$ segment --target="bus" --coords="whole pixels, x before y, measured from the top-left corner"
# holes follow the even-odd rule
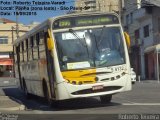
[[[69,99],[91,97],[100,97],[101,103],[109,103],[112,99],[112,95],[122,92],[131,90],[131,73],[129,57],[128,53],[129,41],[128,37],[124,32],[118,15],[114,13],[100,13],[97,12],[93,13],[69,14],[48,19],[14,41],[14,61],[15,75],[18,80],[19,78],[19,85],[26,95],[27,96],[31,95],[31,94],[46,98],[49,103],[53,103],[57,101],[65,100]]]

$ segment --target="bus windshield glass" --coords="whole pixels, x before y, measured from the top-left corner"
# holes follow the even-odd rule
[[[88,29],[84,29],[78,30],[69,29],[69,31],[63,32],[58,32],[54,34],[57,46],[57,50],[58,54],[60,67],[62,71],[70,70],[83,69],[94,68],[101,67],[105,67],[123,64],[125,63],[125,56],[123,43],[121,29],[120,31],[120,27],[105,27],[104,25],[104,27]]]

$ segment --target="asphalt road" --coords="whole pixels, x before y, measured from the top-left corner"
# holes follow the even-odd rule
[[[34,96],[30,100],[26,99],[23,93],[16,87],[16,83],[15,85],[12,85],[13,81],[10,81],[11,85],[3,86],[0,91],[0,95],[4,95],[11,96],[22,101],[22,103],[28,108],[24,111],[15,112],[11,112],[11,113],[20,114],[23,116],[25,114],[31,114],[32,118],[35,114],[40,119],[44,117],[45,116],[51,117],[56,114],[56,117],[60,117],[65,118],[60,115],[61,116],[57,116],[57,115],[62,114],[64,114],[64,116],[74,116],[79,119],[81,119],[84,115],[84,119],[87,114],[91,115],[91,118],[96,115],[103,114],[104,118],[109,117],[120,117],[117,115],[124,114],[147,114],[145,113],[152,114],[160,114],[160,83],[157,83],[157,81],[145,81],[140,83],[138,82],[134,85],[132,91],[117,94],[113,96],[113,101],[109,104],[102,104],[99,99],[98,97],[92,98],[87,98],[79,99],[64,101],[60,104],[58,108],[51,108],[45,103],[43,99],[38,97]],[[106,114],[118,114],[114,116],[106,116]],[[81,117],[75,116],[77,115],[82,115]],[[0,84],[3,80],[0,79]],[[43,115],[44,116],[40,117],[42,113]],[[30,116],[26,117],[29,119]],[[89,116],[86,118],[90,119]],[[93,117],[96,118],[98,117]]]

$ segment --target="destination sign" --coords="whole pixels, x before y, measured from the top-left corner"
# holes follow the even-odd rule
[[[118,24],[119,22],[118,17],[114,15],[93,15],[89,16],[84,16],[74,17],[62,18],[55,21],[54,21],[53,25],[53,29],[60,29],[64,28],[79,27],[86,26],[101,25],[114,24]]]
[[[92,24],[94,25],[99,24],[108,23],[112,22],[112,19],[107,17],[98,17],[94,18],[91,18],[93,19],[87,18],[82,19],[84,18],[81,19],[81,18],[76,21],[76,25],[79,26],[80,26],[83,25],[81,26],[86,25],[91,25],[89,24],[93,25]]]

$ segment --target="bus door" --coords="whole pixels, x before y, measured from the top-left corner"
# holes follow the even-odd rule
[[[54,85],[56,77],[55,76],[55,71],[54,66],[53,62],[54,64],[54,59],[51,52],[53,51],[48,50],[47,45],[48,32],[45,32],[45,39],[44,37],[45,42],[46,54],[47,65],[48,77],[50,85],[51,97],[54,98],[55,98],[55,92]]]

